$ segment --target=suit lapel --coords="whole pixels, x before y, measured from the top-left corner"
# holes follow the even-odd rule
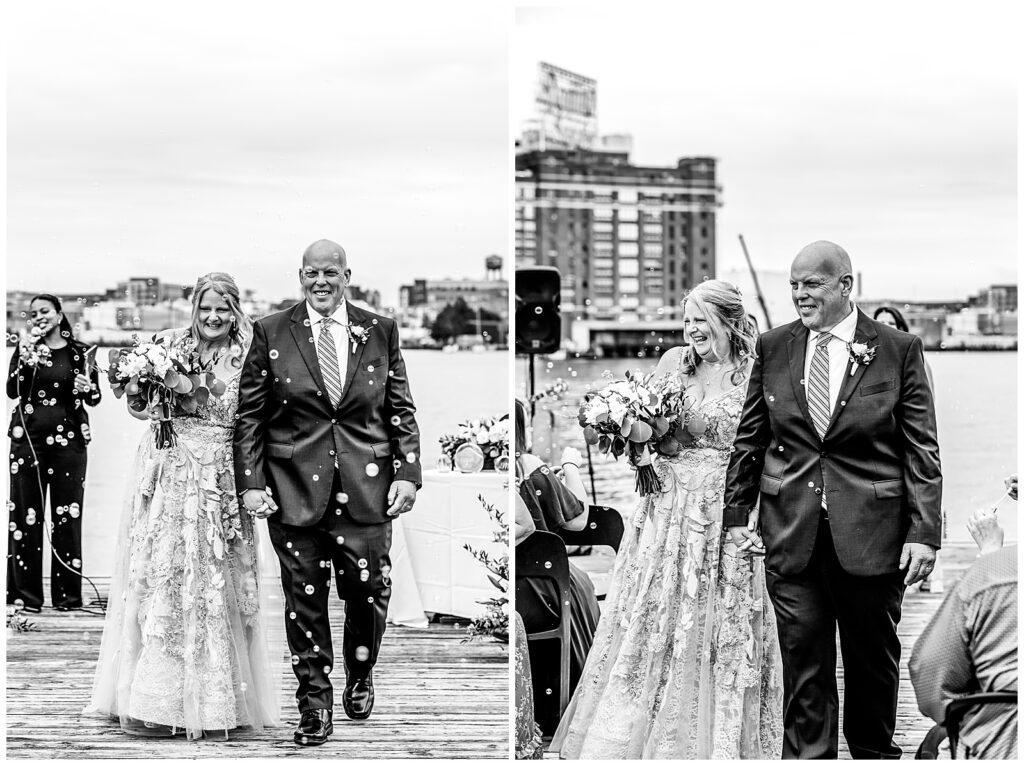
[[[851,375],[852,359],[848,359],[842,384],[840,388],[839,397],[830,420],[829,428],[830,430],[846,408],[842,403],[849,401],[863,377],[868,365],[859,363]],[[865,314],[858,309],[858,319],[853,341],[855,343],[864,343],[870,347],[877,336],[873,321],[868,319]]]
[[[787,342],[787,348],[789,356],[789,366],[791,382],[797,404],[812,432],[817,435],[808,408],[804,383],[804,374],[807,340],[810,331],[798,320]]]
[[[291,332],[300,353],[304,361],[319,389],[326,389],[321,373],[309,318],[304,300],[296,306],[291,315]]]
[[[342,402],[348,394],[364,350],[370,341],[369,336],[366,343],[357,343],[353,352],[350,337],[346,342],[344,351],[348,356],[346,374],[341,398]],[[371,325],[364,311],[348,303],[348,318],[350,326],[360,326],[368,333],[377,325]]]

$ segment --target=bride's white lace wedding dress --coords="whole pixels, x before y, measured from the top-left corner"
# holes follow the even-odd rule
[[[692,445],[671,459],[654,459],[664,492],[642,499],[622,541],[598,629],[583,676],[551,745],[567,759],[779,759],[782,739],[782,671],[774,614],[765,586],[763,560],[739,555],[721,523],[726,470],[743,402],[745,385],[696,406],[708,429]]]
[[[220,399],[213,398],[193,416],[175,417],[176,445],[157,450],[152,432],[146,431],[139,446],[117,540],[116,563],[89,712],[118,716],[124,730],[146,736],[185,732],[190,739],[209,734],[222,736],[235,727],[259,728],[277,723],[279,702],[271,674],[261,619],[254,520],[239,508],[233,476],[232,437],[238,394],[237,374],[227,381],[227,390]]]

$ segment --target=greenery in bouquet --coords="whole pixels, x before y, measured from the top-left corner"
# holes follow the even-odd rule
[[[489,418],[475,419],[459,424],[457,432],[440,436],[439,441],[443,453],[449,460],[454,462],[455,452],[464,444],[475,444],[482,450],[485,460],[485,468],[492,468],[503,459],[507,462],[509,454],[509,422],[506,414]]]
[[[108,379],[116,398],[127,397],[128,406],[137,413],[152,409],[161,413],[156,430],[156,448],[168,448],[177,442],[170,417],[194,414],[199,407],[206,405],[211,397],[221,397],[225,392],[227,386],[212,373],[213,361],[202,364],[194,340],[187,333],[175,339],[154,336],[152,340],[144,342],[137,335],[133,336],[134,346],[130,348],[111,349],[109,358]]]
[[[488,578],[499,594],[488,599],[477,602],[486,607],[485,613],[473,618],[469,626],[470,639],[482,636],[490,636],[500,641],[508,642],[510,603],[508,596],[509,572],[509,532],[502,512],[481,495],[477,497],[496,527],[492,542],[497,543],[502,553],[495,556],[485,550],[475,548],[467,543],[463,547],[489,571]]]

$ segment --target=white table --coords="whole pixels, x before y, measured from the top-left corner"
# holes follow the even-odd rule
[[[467,542],[477,549],[484,548],[496,557],[506,550],[492,540],[497,528],[479,500],[480,495],[503,512],[507,524],[509,516],[508,474],[492,472],[466,474],[430,470],[425,471],[414,509],[401,517],[407,551],[424,611],[472,618],[486,610],[479,602],[499,594],[487,577],[489,571],[462,547]],[[403,552],[397,551],[398,535],[394,536],[392,551],[393,562]]]

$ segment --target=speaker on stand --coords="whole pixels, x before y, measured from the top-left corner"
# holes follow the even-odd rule
[[[560,291],[561,277],[557,268],[541,266],[515,269],[515,348],[517,353],[528,354],[530,414],[532,419],[536,408],[532,400],[535,393],[535,355],[552,353],[561,347]]]

